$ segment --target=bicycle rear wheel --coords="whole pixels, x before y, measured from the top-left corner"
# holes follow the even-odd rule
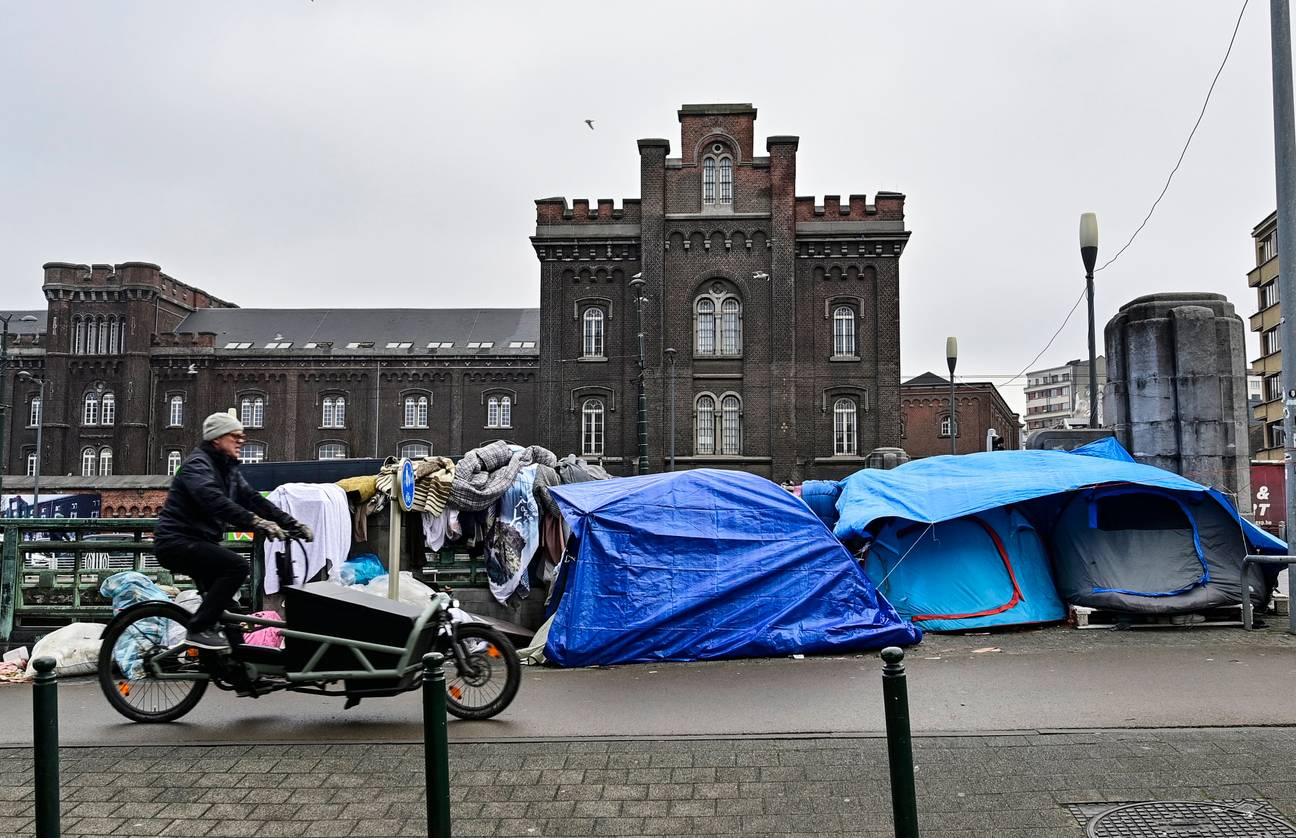
[[[208,687],[208,677],[200,662],[199,649],[182,646],[190,613],[174,603],[157,601],[132,607],[115,617],[105,629],[98,662],[98,677],[101,688],[110,705],[128,720],[144,723],[170,722],[184,716],[199,702]],[[157,671],[182,678],[158,678]]]

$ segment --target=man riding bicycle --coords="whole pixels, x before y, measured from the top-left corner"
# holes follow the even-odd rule
[[[244,427],[229,413],[213,413],[203,421],[203,442],[187,456],[172,478],[172,484],[155,528],[155,553],[160,564],[166,569],[192,577],[204,591],[203,601],[189,622],[187,644],[209,650],[223,650],[230,647],[220,628],[219,619],[249,575],[249,564],[243,557],[219,545],[225,530],[254,531],[270,539],[286,540],[290,535],[309,542],[313,537],[310,530],[256,492],[239,474],[239,453],[244,440]]]

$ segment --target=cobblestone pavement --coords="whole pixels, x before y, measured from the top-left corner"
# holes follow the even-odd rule
[[[761,835],[851,835],[863,838],[891,838],[885,739],[865,738],[590,740],[461,743],[451,747],[454,834],[458,836]],[[421,745],[351,744],[64,748],[62,756],[64,836],[372,836],[425,835]],[[1077,838],[1083,834],[1068,804],[1179,799],[1265,799],[1287,818],[1296,819],[1296,728],[1235,728],[1202,730],[1138,730],[919,737],[914,740],[923,838]],[[30,752],[24,748],[0,749],[0,821],[21,835],[33,835]]]

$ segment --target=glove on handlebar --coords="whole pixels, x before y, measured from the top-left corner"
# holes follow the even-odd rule
[[[252,522],[252,528],[257,532],[269,539],[282,541],[287,539],[287,533],[275,522],[254,515]]]
[[[314,541],[314,535],[312,530],[306,525],[296,521],[290,531],[290,534],[303,541],[308,543]]]

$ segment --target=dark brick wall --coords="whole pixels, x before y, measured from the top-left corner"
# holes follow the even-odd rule
[[[961,454],[985,451],[986,434],[989,428],[994,428],[1004,440],[1006,449],[1014,450],[1020,447],[1019,417],[1011,413],[991,383],[957,384],[955,393],[958,403],[957,418],[959,429],[957,451]],[[900,444],[913,459],[950,453],[950,439],[939,434],[941,421],[949,412],[950,396],[948,386],[907,386],[901,387],[904,416],[904,434]]]

